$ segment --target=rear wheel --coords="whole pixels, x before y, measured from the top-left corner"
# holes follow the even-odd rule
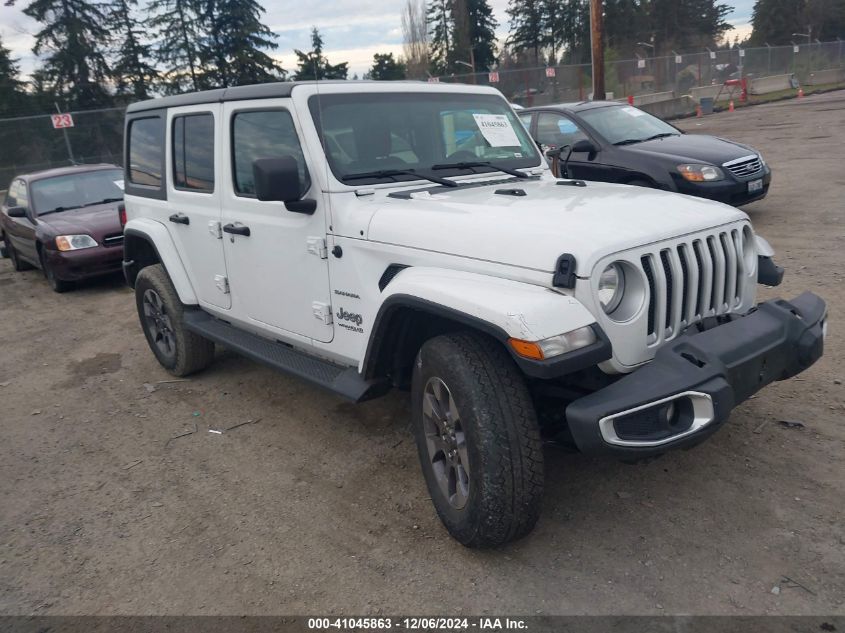
[[[415,362],[412,389],[413,426],[422,468],[435,509],[448,531],[457,540],[468,547],[492,547],[520,538],[532,530],[539,516],[543,487],[543,464],[541,440],[533,404],[521,373],[505,350],[493,339],[472,333],[456,333],[433,338],[423,345]]]
[[[6,242],[6,248],[14,270],[17,271],[24,271],[33,268],[31,264],[22,260],[15,249],[11,242]]]
[[[178,295],[162,265],[158,264],[144,268],[139,274],[136,280],[136,304],[143,331],[150,347],[160,364],[175,376],[185,376],[203,369],[210,365],[214,356],[214,343],[186,329],[183,322],[184,306],[179,299]]]
[[[55,272],[47,259],[42,252],[39,254],[43,273],[50,286],[55,292],[60,293],[66,292],[73,287],[73,283],[68,281],[59,279],[56,277]]]

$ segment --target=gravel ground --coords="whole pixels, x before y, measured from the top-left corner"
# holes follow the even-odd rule
[[[453,542],[441,527],[428,500],[409,429],[407,398],[401,392],[357,407],[222,350],[213,368],[184,382],[174,382],[156,363],[139,329],[131,292],[116,279],[93,283],[62,296],[52,293],[38,272],[14,273],[7,259],[0,261],[0,608],[1,614],[483,614],[845,614],[845,534],[843,528],[845,373],[842,366],[843,254],[845,247],[845,91],[681,121],[683,128],[745,141],[762,150],[776,175],[769,198],[747,208],[759,231],[771,241],[788,271],[782,288],[762,291],[764,298],[812,290],[826,297],[833,315],[825,358],[797,379],[771,386],[740,407],[719,433],[698,448],[634,466],[547,450],[546,508],[537,529],[523,541],[493,552],[470,551]],[[781,420],[802,422],[803,428],[785,428]]]

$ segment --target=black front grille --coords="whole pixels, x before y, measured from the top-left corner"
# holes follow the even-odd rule
[[[644,255],[641,260],[641,261],[648,283],[651,300],[648,307],[648,334],[652,336],[655,332],[656,302],[654,299],[656,295],[656,292],[654,276],[649,257]]]

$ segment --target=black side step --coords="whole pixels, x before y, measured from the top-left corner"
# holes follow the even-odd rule
[[[386,381],[368,381],[363,379],[355,367],[343,367],[302,352],[285,345],[240,329],[212,316],[201,310],[191,310],[184,313],[184,324],[190,330],[208,339],[225,346],[255,361],[265,364],[279,371],[296,376],[356,402],[360,402],[383,394],[390,387]]]

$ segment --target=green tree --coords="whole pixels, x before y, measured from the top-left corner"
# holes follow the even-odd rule
[[[63,96],[69,105],[82,108],[103,105],[111,100],[105,86],[112,73],[104,53],[111,43],[111,36],[107,26],[107,9],[102,3],[89,0],[33,0],[24,10],[25,14],[40,23],[42,28],[36,33],[33,51],[36,55],[43,55],[43,75],[56,95]]]
[[[284,79],[284,71],[278,63],[264,51],[277,49],[276,36],[262,21],[264,9],[256,0],[206,0],[202,17],[203,27],[209,35],[205,46],[200,48],[200,57],[205,69],[203,83],[209,86],[221,87],[262,83]]]
[[[786,45],[795,39],[791,34],[798,31],[812,34],[813,39],[828,40],[845,37],[845,3],[841,0],[756,0],[752,17],[752,32],[750,43],[759,46],[767,43],[773,45]]]
[[[630,55],[639,42],[650,39],[651,35],[648,16],[643,2],[639,0],[605,0],[605,43],[607,47],[611,48],[615,51]]]
[[[203,89],[203,71],[201,58],[207,56],[204,52],[205,45],[201,31],[201,9],[196,0],[152,0],[147,8],[152,16],[149,22],[156,43],[156,59],[165,66],[163,81],[165,92],[172,94],[187,91],[194,91]]]
[[[147,40],[142,23],[134,16],[137,9],[137,0],[113,0],[108,17],[109,30],[118,37],[119,44],[112,70],[117,95],[129,94],[134,98],[140,100],[148,98],[153,87],[160,78],[158,71],[150,62],[153,55],[152,46]]]
[[[453,41],[454,21],[450,0],[431,0],[427,9],[426,16],[430,37],[430,54],[431,74],[442,75],[449,72],[453,56]]]
[[[506,44],[515,52],[527,51],[533,53],[533,63],[539,66],[541,61],[541,52],[548,39],[544,35],[546,24],[546,11],[542,0],[510,0],[506,11],[510,19],[511,28]]]
[[[700,49],[706,46],[714,46],[731,27],[725,19],[734,9],[715,0],[647,0],[646,9],[651,35],[651,42],[655,47],[655,52],[659,55],[669,54],[673,50]]]
[[[488,71],[497,61],[496,49],[496,37],[495,30],[498,25],[488,0],[465,0],[468,20],[469,41],[472,49],[472,60],[477,71]]]
[[[376,80],[402,80],[406,78],[406,65],[400,60],[394,59],[393,53],[380,54],[376,53],[373,57],[373,65],[368,74],[369,79]]]
[[[19,78],[19,72],[18,61],[12,58],[10,50],[6,48],[0,39],[0,114],[5,115],[9,115],[18,111],[25,99],[24,89],[25,85]]]
[[[293,80],[347,79],[348,71],[348,62],[332,65],[323,54],[323,40],[315,26],[311,32],[312,50],[305,52],[295,49],[295,53],[298,58],[298,67]]]

